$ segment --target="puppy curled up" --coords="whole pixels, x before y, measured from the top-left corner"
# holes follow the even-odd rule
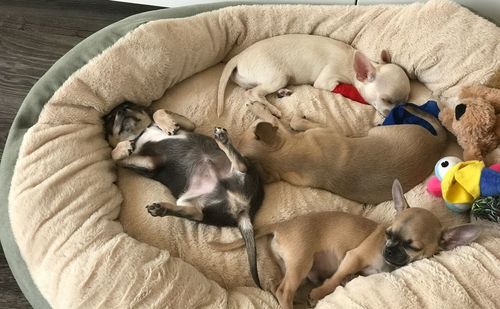
[[[291,91],[285,88],[288,85],[312,84],[314,88],[332,91],[340,82],[354,85],[366,101],[370,104],[384,117],[396,103],[406,102],[410,92],[410,81],[404,70],[399,66],[391,62],[391,57],[388,51],[384,50],[380,52],[380,63],[373,62],[361,52],[346,43],[324,36],[301,34],[286,34],[265,39],[255,43],[230,60],[226,65],[219,80],[217,114],[221,116],[224,109],[224,101],[225,89],[230,79],[243,88],[247,89],[246,95],[250,101],[257,101],[263,104],[274,116],[281,117],[281,111],[267,101],[266,95],[277,92],[279,96],[292,95]]]
[[[263,183],[255,166],[237,151],[231,143],[227,131],[218,127],[214,128],[213,138],[193,132],[195,125],[188,119],[180,115],[163,110],[158,110],[151,116],[141,107],[127,101],[113,109],[104,119],[107,139],[113,148],[112,157],[119,166],[131,169],[140,174],[158,181],[168,187],[176,199],[176,203],[159,202],[146,206],[148,212],[153,216],[174,216],[216,226],[238,227],[246,244],[251,273],[255,284],[260,288],[260,282],[257,270],[256,251],[254,240],[253,220],[262,203],[264,196]]]
[[[244,132],[238,146],[242,154],[253,160],[261,169],[263,176],[267,182],[283,180],[295,185],[323,189],[346,198],[362,203],[376,204],[390,199],[392,182],[397,177],[405,188],[410,189],[423,181],[432,173],[436,161],[441,158],[446,145],[446,132],[437,118],[411,106],[404,106],[407,111],[425,120],[434,128],[435,134],[418,125],[407,124],[373,127],[363,136],[343,136],[333,129],[300,117],[293,117],[288,125],[275,117],[259,102],[249,103],[249,108],[260,118]]]

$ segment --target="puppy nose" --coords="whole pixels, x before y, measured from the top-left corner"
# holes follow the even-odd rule
[[[393,246],[389,247],[385,247],[384,251],[384,255],[388,257],[390,257],[394,256],[395,250],[394,251],[395,247],[396,246]]]
[[[466,105],[464,104],[458,104],[455,108],[455,117],[457,121],[465,114],[466,109]]]

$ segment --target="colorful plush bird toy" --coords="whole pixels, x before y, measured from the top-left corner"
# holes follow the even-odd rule
[[[500,196],[500,164],[493,165],[487,168],[482,161],[463,161],[456,157],[444,157],[438,161],[435,167],[435,177],[432,177],[427,184],[428,191],[433,195],[442,197],[450,210],[457,212],[464,212],[470,209],[472,204],[477,198],[487,196]]]

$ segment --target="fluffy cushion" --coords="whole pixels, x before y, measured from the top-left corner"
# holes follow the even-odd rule
[[[209,133],[214,125],[225,125],[234,141],[255,118],[245,110],[242,89],[229,85],[224,118],[216,119],[215,96],[221,66],[212,67],[224,59],[228,59],[258,40],[285,33],[306,33],[329,36],[353,45],[375,59],[384,47],[392,53],[393,60],[426,85],[436,96],[451,97],[461,85],[485,82],[498,69],[500,61],[500,33],[497,27],[449,1],[435,1],[405,6],[246,6],[229,8],[186,18],[149,22],[129,33],[70,77],[46,104],[37,123],[25,136],[16,166],[9,198],[9,209],[14,235],[35,282],[49,303],[55,307],[137,306],[172,307],[254,307],[277,306],[272,294],[253,288],[238,287],[251,284],[246,257],[242,251],[227,253],[215,252],[205,244],[211,240],[231,240],[239,236],[237,231],[199,225],[177,218],[151,218],[143,208],[148,202],[173,199],[167,189],[157,183],[125,170],[117,170],[110,156],[110,148],[104,139],[101,117],[124,100],[165,108],[184,114],[198,124],[198,132]],[[499,228],[493,225],[487,229],[477,244],[441,254],[435,258],[418,262],[392,273],[355,279],[344,288],[340,288],[318,305],[367,306],[395,304],[402,306],[498,306],[495,290],[500,271],[496,265],[500,251]],[[256,225],[278,221],[307,212],[336,209],[362,214],[381,222],[389,222],[394,214],[388,201],[372,209],[323,191],[277,183],[266,187],[266,201],[256,220]],[[346,134],[361,134],[379,121],[371,107],[351,102],[331,93],[299,85],[291,97],[273,100],[288,118],[297,110]],[[411,205],[434,208],[446,221],[458,219],[448,216],[440,201],[429,196],[420,184],[406,195]],[[265,243],[258,242],[259,268],[266,287],[276,284],[278,270],[272,263]],[[418,104],[428,98],[428,94],[415,100]],[[452,288],[453,299],[444,298]],[[450,153],[460,150],[451,146]]]

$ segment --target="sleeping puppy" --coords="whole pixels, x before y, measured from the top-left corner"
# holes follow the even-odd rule
[[[311,187],[323,189],[361,203],[378,203],[389,200],[393,179],[398,178],[405,188],[412,188],[430,175],[445,148],[446,132],[436,118],[411,106],[404,107],[411,113],[425,120],[435,128],[436,136],[420,126],[407,124],[386,126],[377,126],[369,130],[366,136],[354,137],[342,136],[332,129],[323,127],[306,119],[298,117],[291,118],[290,126],[295,132],[286,127],[275,117],[271,115],[261,103],[255,102],[248,107],[263,120],[257,122],[244,132],[239,147],[241,152],[261,167],[264,178],[269,182],[283,180],[295,185]]]
[[[447,229],[443,228],[438,218],[428,210],[421,208],[409,208],[400,183],[395,179],[392,190],[397,214],[391,225],[380,224],[361,216],[337,211],[313,213],[275,224],[256,228],[256,237],[272,236],[271,245],[272,252],[283,273],[282,281],[273,292],[283,309],[292,309],[295,292],[304,279],[309,278],[317,287],[312,290],[308,297],[313,301],[318,301],[334,291],[337,287],[356,274],[368,275],[381,272],[388,272],[417,260],[429,257],[442,250],[449,250],[473,241],[480,235],[480,227],[471,223]],[[211,243],[217,250],[228,251],[241,247],[243,243],[239,240],[232,243]]]
[[[230,78],[241,87],[248,89],[247,94],[250,101],[257,101],[263,103],[276,117],[281,117],[281,112],[267,101],[265,96],[278,91],[278,96],[290,95],[291,91],[284,88],[288,85],[311,84],[316,88],[331,91],[340,83],[346,83],[354,85],[365,100],[384,116],[391,110],[395,103],[406,102],[410,92],[410,82],[408,77],[400,66],[390,63],[391,57],[387,51],[382,51],[380,64],[372,62],[362,53],[347,44],[327,37],[302,34],[288,34],[269,38],[255,43],[233,58],[227,63],[222,73],[219,84],[217,114],[219,118],[223,111],[225,88]]]
[[[156,180],[168,187],[177,200],[175,204],[164,202],[151,204],[146,207],[151,216],[176,216],[215,226],[237,226],[242,234],[247,250],[251,273],[256,285],[261,287],[256,266],[256,252],[252,222],[263,200],[264,195],[263,184],[255,167],[232,146],[226,130],[222,128],[214,128],[214,138],[192,132],[194,124],[183,116],[161,110],[155,112],[152,119],[144,109],[132,103],[124,103],[112,110],[105,118],[105,129],[109,143],[113,146],[112,157],[120,166],[129,168],[145,176]]]

